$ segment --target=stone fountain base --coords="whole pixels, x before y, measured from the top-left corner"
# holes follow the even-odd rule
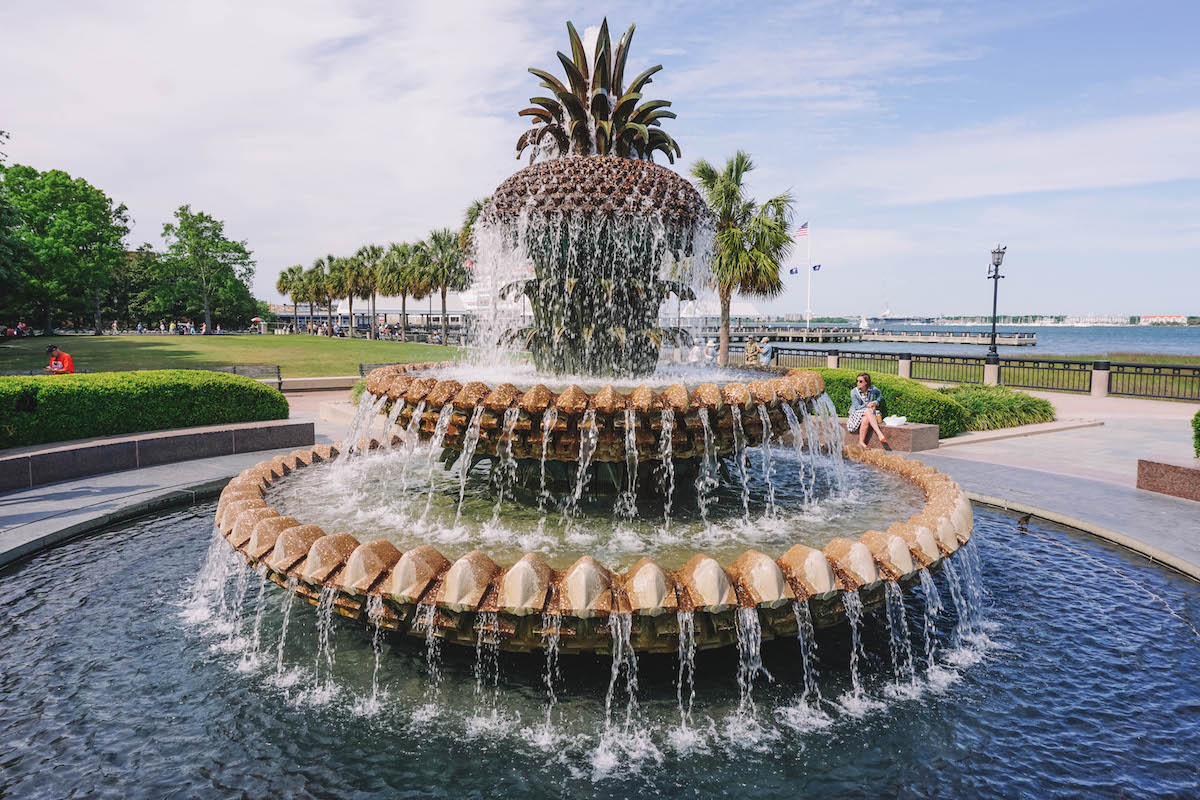
[[[946,475],[901,455],[847,446],[845,456],[898,473],[922,488],[928,501],[920,512],[884,531],[867,531],[856,539],[837,537],[820,550],[797,544],[777,559],[749,549],[726,567],[701,552],[677,569],[665,569],[647,557],[617,573],[585,555],[564,571],[553,570],[538,553],[528,553],[515,564],[501,567],[477,549],[452,562],[427,544],[402,553],[385,538],[363,543],[349,533],[329,533],[271,509],[264,498],[266,489],[294,471],[337,456],[341,446],[320,446],[263,462],[241,473],[223,490],[216,517],[219,532],[252,568],[315,605],[324,589],[334,589],[333,605],[338,614],[398,631],[475,646],[481,632],[507,651],[539,650],[556,630],[561,652],[609,651],[613,644],[612,617],[628,615],[633,648],[649,652],[676,652],[679,645],[679,613],[692,613],[697,649],[720,647],[737,641],[737,609],[756,609],[765,636],[795,636],[797,624],[793,605],[806,602],[817,628],[838,624],[846,617],[841,592],[857,591],[868,606],[881,602],[884,581],[897,581],[903,588],[918,579],[921,568],[936,568],[970,538],[974,518],[966,494]],[[363,445],[368,451],[381,445],[373,440]]]

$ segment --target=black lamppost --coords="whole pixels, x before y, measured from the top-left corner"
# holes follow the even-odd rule
[[[988,270],[988,278],[994,280],[993,303],[993,308],[990,345],[988,355],[992,357],[997,357],[996,334],[998,287],[998,282],[1002,277],[1000,270],[1007,247],[998,245],[991,252],[991,264]]]

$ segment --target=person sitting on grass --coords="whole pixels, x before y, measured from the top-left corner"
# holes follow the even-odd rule
[[[881,443],[888,442],[880,427],[877,409],[882,396],[880,389],[872,385],[870,375],[865,372],[858,374],[855,387],[850,392],[851,404],[847,426],[848,433],[859,432],[859,445],[867,449],[871,449],[866,443],[866,437],[869,430],[873,428]],[[863,424],[864,418],[868,424]]]
[[[68,353],[61,351],[54,345],[47,345],[46,352],[50,358],[50,363],[43,371],[53,374],[74,374],[75,370],[72,357]]]

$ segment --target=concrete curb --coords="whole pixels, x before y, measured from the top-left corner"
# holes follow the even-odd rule
[[[148,495],[139,495],[132,502],[107,512],[97,514],[91,517],[0,550],[0,569],[69,540],[121,522],[153,512],[195,503],[218,496],[222,490],[238,472],[233,472],[229,476],[202,482],[194,485],[169,487]]]
[[[994,497],[975,492],[966,491],[971,501],[998,508],[1032,515],[1082,531],[1122,546],[1144,556],[1152,562],[1160,563],[1194,579],[1200,581],[1200,566],[1136,539],[1088,521],[1017,501]]]
[[[1085,419],[1083,420],[1065,420],[1061,422],[1037,423],[1033,425],[987,431],[969,432],[952,438],[942,439],[939,443],[939,448],[986,443],[1008,439],[1027,437],[1101,426],[1105,424],[1103,420]]]

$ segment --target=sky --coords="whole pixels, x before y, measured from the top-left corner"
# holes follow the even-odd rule
[[[999,307],[1002,313],[1200,314],[1200,4],[1193,2],[908,2],[825,0],[757,4],[691,2],[582,4],[559,2],[243,2],[98,3],[9,0],[0,31],[0,127],[9,131],[8,161],[82,176],[128,207],[135,223],[129,244],[158,243],[163,222],[184,202],[223,219],[229,236],[247,241],[257,260],[255,294],[278,302],[273,283],[281,268],[329,254],[348,255],[364,243],[416,240],[438,226],[458,227],[465,207],[518,169],[513,143],[528,124],[515,113],[541,92],[530,65],[562,73],[554,52],[568,49],[566,19],[583,31],[606,14],[614,37],[636,22],[627,76],[661,62],[646,97],[670,99],[679,117],[665,126],[684,151],[673,168],[685,175],[698,158],[721,163],[740,148],[752,154],[751,194],[761,199],[790,190],[798,222],[809,221],[811,233],[789,260],[788,291],[758,308],[776,314],[804,312],[808,249],[821,270],[813,275],[813,314],[990,314],[989,252],[998,242],[1007,245]]]

